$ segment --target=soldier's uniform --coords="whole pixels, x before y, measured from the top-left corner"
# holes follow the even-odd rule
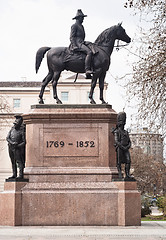
[[[131,143],[129,135],[127,131],[123,128],[126,122],[126,115],[124,112],[120,113],[119,113],[117,117],[117,126],[115,132],[114,130],[115,142],[116,149],[117,155],[116,153],[117,159],[117,167],[119,174],[120,179],[122,177],[121,172],[121,164],[125,164],[125,169],[126,177],[130,178],[131,177],[129,172],[130,172],[131,159],[130,156],[129,148],[131,147]]]
[[[14,125],[9,132],[6,139],[8,142],[9,154],[11,161],[12,165],[13,175],[11,178],[16,178],[17,176],[17,165],[18,163],[19,173],[19,178],[23,178],[23,170],[25,166],[25,131],[23,126],[19,126],[19,128],[16,128]],[[15,116],[17,120],[20,116]]]

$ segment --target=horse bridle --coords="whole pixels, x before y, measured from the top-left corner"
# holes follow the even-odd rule
[[[129,45],[129,43],[122,45],[119,44],[119,40],[120,42],[119,38],[117,41],[117,45],[112,47],[115,48],[116,48],[117,51],[119,51],[120,47],[124,47]],[[98,45],[96,46],[100,47],[100,49],[104,51],[105,52],[108,57],[109,55],[108,54],[102,47],[109,47],[109,45]]]
[[[113,47],[116,48],[117,51],[119,51],[120,47],[124,47],[129,45],[129,43],[122,45],[119,44],[119,40],[120,42],[119,38],[117,41],[117,45]],[[100,45],[96,44],[104,53],[105,51],[105,53],[108,57],[109,58],[110,58],[109,54],[101,47],[109,47],[109,45]],[[74,83],[75,83],[77,79],[78,75],[78,74],[77,72],[75,78]]]
[[[120,47],[124,47],[129,45],[129,43],[122,45],[119,44],[119,40],[120,42],[119,38],[117,41],[117,45],[113,47],[116,48],[117,51],[119,51]]]

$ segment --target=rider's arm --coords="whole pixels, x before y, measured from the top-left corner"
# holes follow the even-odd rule
[[[74,23],[71,27],[70,40],[71,43],[73,48],[78,48],[76,41],[76,39],[77,27]]]

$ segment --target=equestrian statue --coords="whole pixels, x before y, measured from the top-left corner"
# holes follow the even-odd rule
[[[36,73],[37,73],[43,58],[47,51],[47,56],[48,72],[47,76],[43,79],[41,89],[39,96],[39,103],[44,105],[43,97],[44,91],[49,82],[52,82],[53,90],[53,96],[57,104],[62,104],[61,100],[58,98],[57,91],[57,84],[60,77],[62,71],[67,70],[77,73],[85,73],[87,78],[91,78],[91,87],[89,95],[90,103],[95,105],[96,103],[93,98],[94,89],[95,89],[97,81],[99,78],[100,98],[102,104],[106,104],[106,103],[103,97],[104,81],[105,77],[110,65],[110,57],[113,51],[115,40],[121,40],[127,43],[131,43],[131,38],[126,34],[125,30],[120,23],[105,30],[98,36],[94,43],[84,41],[85,39],[85,32],[84,28],[82,24],[84,19],[88,15],[84,15],[79,8],[75,17],[76,22],[71,26],[70,41],[71,42],[69,47],[57,47],[53,48],[49,47],[43,47],[38,50],[36,54]]]

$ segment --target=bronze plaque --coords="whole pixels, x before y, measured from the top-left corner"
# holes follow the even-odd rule
[[[44,151],[44,156],[49,156],[51,157],[56,156],[60,157],[67,156],[71,157],[76,156],[98,156],[99,154],[99,142],[98,129],[96,128],[74,128],[68,129],[64,128],[66,129],[44,129],[43,145]]]

